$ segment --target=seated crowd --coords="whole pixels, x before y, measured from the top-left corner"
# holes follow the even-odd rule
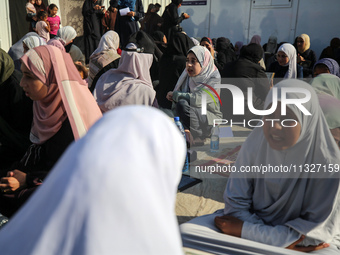
[[[96,48],[90,54],[87,66],[84,54],[73,42],[78,33],[72,26],[62,26],[50,40],[44,40],[39,33],[30,32],[12,46],[8,53],[0,49],[0,84],[2,99],[0,105],[0,190],[0,213],[10,220],[0,232],[0,250],[8,254],[106,254],[113,250],[119,254],[182,254],[181,245],[213,253],[228,253],[232,249],[247,250],[256,243],[275,246],[279,254],[284,248],[320,254],[338,254],[340,247],[340,184],[339,180],[340,140],[340,71],[339,66],[340,38],[333,38],[318,60],[307,34],[298,35],[294,43],[278,42],[277,36],[270,36],[267,43],[262,46],[260,36],[255,34],[247,44],[239,41],[234,44],[223,35],[215,40],[208,37],[190,38],[183,30],[174,28],[168,20],[176,18],[176,26],[190,15],[176,13],[182,0],[173,0],[162,18],[157,13],[157,5],[150,5],[146,16],[141,21],[141,29],[130,36],[123,45],[119,33],[107,27]],[[261,118],[278,120],[253,129],[242,146],[235,165],[238,170],[244,165],[287,165],[302,166],[320,165],[327,170],[316,173],[300,170],[287,173],[231,173],[224,194],[225,208],[214,213],[196,218],[178,227],[174,211],[177,187],[187,148],[203,144],[210,135],[215,118],[240,121]],[[234,116],[233,94],[227,90],[221,90],[216,86],[226,82],[235,86],[245,95],[244,115]],[[252,105],[259,110],[269,110],[274,104],[274,88],[290,92],[277,94],[277,109],[267,116],[258,116],[249,111],[247,93],[253,92]],[[310,93],[310,99],[302,105],[311,115],[305,115],[297,105],[283,103],[285,99],[302,100],[302,94],[294,91],[296,87]],[[168,118],[179,116],[186,133],[187,145],[175,126]],[[110,1],[112,12],[119,7],[115,1]],[[212,96],[203,97],[208,89]],[[137,0],[124,2],[135,5]],[[205,102],[206,114],[201,111]],[[235,245],[235,237],[242,238]],[[338,171],[329,171],[331,165]],[[284,126],[283,119],[290,119]],[[30,234],[30,241],[25,241]]]

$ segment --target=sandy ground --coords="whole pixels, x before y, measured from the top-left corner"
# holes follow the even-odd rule
[[[214,174],[199,172],[198,169],[206,169],[204,168],[197,168],[197,166],[202,166],[211,160],[220,161],[219,157],[223,156],[234,148],[242,144],[251,131],[252,130],[237,126],[232,127],[234,137],[225,137],[220,139],[220,153],[210,153],[210,139],[207,139],[204,146],[196,147],[191,148],[197,152],[197,161],[190,163],[190,176],[202,179],[202,182],[181,192],[177,192],[176,213],[179,224],[186,222],[198,216],[212,213],[219,209],[224,208],[223,195],[227,180],[227,177]]]

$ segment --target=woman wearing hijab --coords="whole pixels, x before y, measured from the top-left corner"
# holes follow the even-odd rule
[[[327,122],[328,126],[333,137],[335,141],[339,148],[340,150],[340,110],[339,112],[340,106],[340,100],[330,95],[326,94],[318,94],[318,97],[320,105]]]
[[[32,120],[32,100],[26,97],[24,92],[20,86],[20,81],[22,77],[22,73],[14,69],[14,63],[10,56],[1,49],[0,50],[0,145],[0,170],[6,169],[21,158],[30,144],[29,140],[29,136]]]
[[[272,62],[272,57],[276,54],[278,47],[277,41],[277,37],[273,35],[272,34],[269,38],[267,43],[263,45],[264,55],[264,59],[266,67],[269,67]]]
[[[20,39],[20,40],[10,47],[8,54],[10,55],[14,62],[15,68],[16,70],[20,71],[21,63],[20,58],[24,55],[23,42],[24,39],[31,36],[35,36],[40,38],[38,34],[35,32],[29,32]]]
[[[35,36],[30,36],[26,38],[22,41],[23,43],[24,53],[31,49],[42,45],[46,45],[46,41],[43,38]]]
[[[115,69],[118,67],[120,56],[117,52],[117,50],[119,47],[119,36],[116,32],[112,31],[107,31],[102,37],[99,43],[98,47],[92,54],[90,58],[89,67],[89,74],[88,85],[92,93],[94,89],[98,80],[102,74],[111,69]]]
[[[99,78],[93,94],[100,108],[103,113],[113,109],[119,106],[128,105],[147,105],[151,106],[154,102],[156,93],[153,88],[149,70],[153,61],[153,54],[138,52],[141,48],[137,48],[137,45],[133,43],[129,43],[126,49],[122,51],[122,54],[120,59],[118,68],[109,70]]]
[[[171,0],[171,2],[165,9],[162,16],[163,20],[162,31],[166,36],[168,41],[170,41],[172,36],[173,35],[177,33],[182,31],[182,27],[181,29],[180,24],[184,19],[188,19],[190,17],[187,13],[183,13],[180,15],[178,15],[178,8],[180,8],[182,4],[183,0]]]
[[[332,74],[326,73],[324,73],[320,74],[311,80],[311,86],[315,89],[317,93],[328,94],[335,97],[339,100],[340,100],[340,78]]]
[[[160,60],[159,65],[159,85],[155,88],[157,100],[160,107],[167,109],[171,109],[172,105],[170,101],[165,98],[168,92],[173,90],[178,80],[182,73],[185,69],[186,65],[186,57],[187,53],[194,45],[192,41],[188,36],[181,32],[176,32],[173,36],[169,42]]]
[[[329,73],[337,76],[340,77],[340,70],[339,65],[334,59],[328,58],[324,58],[322,59],[321,59],[314,64],[313,71],[313,77],[315,77],[320,74],[323,73]]]
[[[2,177],[0,187],[4,191],[0,197],[0,212],[6,216],[10,217],[27,199],[43,181],[43,180],[66,148],[74,139],[78,139],[83,136],[94,122],[101,117],[101,113],[92,95],[88,90],[86,83],[82,81],[69,55],[60,51],[57,47],[47,45],[34,48],[27,52],[22,58],[22,67],[23,77],[20,84],[26,95],[33,100],[33,121],[31,129],[30,138],[32,145],[27,149],[26,153],[20,161],[7,172],[7,177]]]
[[[233,96],[229,90],[221,90],[221,101],[224,103],[221,107],[222,112],[225,119],[232,120],[237,122],[245,120],[247,121],[258,117],[250,112],[247,105],[248,92],[248,88],[253,88],[253,100],[252,102],[255,109],[263,109],[263,105],[266,97],[270,89],[270,85],[267,76],[265,72],[259,63],[263,55],[263,50],[260,45],[253,43],[242,47],[240,56],[237,60],[226,65],[224,69],[221,73],[222,77],[230,78],[227,82],[228,84],[232,84],[241,89],[245,98],[245,115],[233,115]]]
[[[236,55],[234,51],[231,47],[231,45],[230,40],[224,37],[219,37],[216,41],[216,49],[217,53],[214,62],[219,71],[222,72],[223,69],[226,64],[234,61],[237,59]]]
[[[310,49],[310,39],[308,35],[306,34],[302,34],[297,38],[296,42],[297,44],[297,63],[303,67],[303,77],[305,78],[312,77],[313,73],[313,67],[317,59],[314,51]]]
[[[141,23],[141,29],[147,33],[147,34],[152,35],[154,32],[159,31],[161,26],[163,22],[163,19],[157,14],[155,5],[153,4],[149,4],[148,10],[143,19]]]
[[[83,22],[84,37],[85,51],[86,64],[89,64],[89,59],[94,50],[96,49],[103,34],[102,19],[106,10],[102,8],[102,0],[85,0],[82,8]]]
[[[43,186],[37,191],[29,202],[8,223],[5,231],[0,231],[0,248],[3,254],[69,255],[74,254],[128,254],[157,255],[161,254],[182,255],[183,251],[175,211],[176,193],[186,152],[185,142],[177,128],[165,114],[151,107],[135,106],[129,106],[116,109],[104,115],[80,141],[72,144],[52,171]],[[20,241],[20,245],[14,244]]]
[[[200,45],[207,48],[208,50],[211,54],[213,58],[215,58],[215,54],[214,45],[211,39],[212,38],[207,37],[203,37],[200,42]]]
[[[52,39],[48,42],[48,46],[49,45],[55,44],[54,40],[58,40],[62,43],[65,48],[66,52],[70,54],[73,61],[74,62],[79,62],[83,65],[85,65],[85,57],[81,50],[77,46],[73,44],[73,40],[76,38],[77,34],[76,30],[71,26],[67,26],[60,28],[57,33],[57,36]]]
[[[167,97],[168,100],[173,102],[173,110],[177,116],[179,116],[184,128],[190,131],[193,139],[199,144],[207,137],[210,136],[210,132],[213,124],[214,119],[221,119],[222,117],[218,100],[215,94],[213,99],[208,95],[206,99],[207,103],[207,111],[206,115],[202,115],[202,96],[204,92],[202,89],[208,85],[214,88],[216,84],[221,84],[221,77],[218,70],[214,64],[214,60],[210,53],[205,47],[199,46],[195,46],[188,51],[186,63],[186,67],[179,79],[173,91],[168,92]],[[219,93],[219,89],[215,90]]]
[[[324,58],[328,58],[335,59],[337,54],[336,54],[338,50],[339,52],[340,46],[340,38],[334,37],[336,38],[332,38],[332,40],[330,42],[330,46],[326,47],[322,52],[319,59],[320,60]]]
[[[235,44],[234,49],[235,47],[235,53],[237,57],[239,57],[241,48],[243,47],[243,42],[239,41],[238,40]]]
[[[251,39],[249,43],[249,44],[254,43],[260,45],[262,48],[261,41],[261,37],[258,35],[254,35]],[[263,55],[260,61],[260,64],[265,71],[266,69],[266,67],[263,57]]]
[[[125,48],[129,41],[130,36],[135,33],[139,30],[139,26],[138,22],[144,17],[144,9],[143,5],[142,0],[123,0],[125,1],[120,0],[119,3],[118,10],[115,27],[115,31],[119,34],[120,38],[121,48]],[[123,9],[129,7],[130,11],[125,16],[121,16],[119,10]],[[132,10],[131,6],[135,7]]]
[[[278,106],[273,113],[264,117],[264,126],[255,128],[242,146],[235,165],[236,171],[230,174],[224,195],[225,208],[211,215],[195,219],[189,223],[184,224],[182,228],[184,246],[190,243],[198,248],[200,238],[207,237],[204,241],[210,252],[218,250],[221,252],[235,247],[243,251],[254,252],[262,254],[296,254],[273,246],[308,252],[316,251],[312,254],[338,254],[340,226],[339,174],[332,167],[339,164],[340,152],[329,130],[327,123],[319,105],[317,96],[309,84],[299,80],[284,80],[275,86],[278,90],[301,88],[310,91],[311,99],[303,104],[305,108],[311,115],[305,115],[295,104],[288,104],[286,108],[286,115],[281,115],[283,93],[278,93]],[[265,172],[251,171],[245,172],[240,169],[249,166],[269,166],[276,167],[281,166],[287,170],[291,166],[304,166],[303,171],[269,171]],[[295,92],[287,92],[285,98],[297,100],[306,98],[303,93]],[[265,109],[270,108],[273,103],[272,98],[274,93],[272,88],[266,99]],[[324,168],[318,172],[309,171],[311,166],[319,164]],[[279,119],[273,125],[268,119]],[[291,119],[287,122],[282,126],[283,119]],[[242,237],[236,239],[231,236]]]
[[[268,72],[274,72],[275,74],[274,78],[276,79],[281,78],[288,79],[295,78],[293,79],[299,78],[303,78],[303,71],[301,67],[302,66],[297,65],[296,55],[296,51],[293,45],[292,45],[288,43],[283,43],[279,48],[276,55],[277,59],[278,60],[271,64],[268,70]]]

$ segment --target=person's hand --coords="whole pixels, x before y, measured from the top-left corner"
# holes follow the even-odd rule
[[[167,94],[166,98],[170,101],[173,101],[173,91],[169,91]]]
[[[298,244],[302,242],[305,237],[305,236],[302,235],[298,240],[294,242],[285,249],[290,249],[302,252],[309,252],[318,250],[329,247],[329,244],[325,243],[320,243],[319,245],[303,247],[304,246],[297,246]]]
[[[127,17],[128,16],[132,17],[135,16],[135,12],[131,11],[127,13]]]
[[[241,237],[242,229],[243,225],[243,221],[237,218],[232,216],[225,215],[223,216],[219,216],[215,217],[215,223],[216,227],[220,229],[223,233],[234,236],[239,237]]]
[[[10,171],[7,173],[7,177],[3,177],[1,180],[0,187],[4,192],[13,191],[25,186],[26,184],[26,173],[23,172],[19,170],[12,170],[14,171]]]
[[[185,19],[191,18],[189,17],[191,16],[186,13],[183,13],[184,20]]]
[[[297,59],[297,63],[304,62],[305,61],[304,57],[303,57],[299,54],[298,53]]]
[[[99,5],[95,5],[94,8],[96,10],[100,10],[101,8],[101,6]]]

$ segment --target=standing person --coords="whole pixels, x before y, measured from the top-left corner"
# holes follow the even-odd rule
[[[0,213],[6,216],[11,217],[21,206],[43,181],[53,166],[66,148],[74,139],[78,139],[84,135],[94,122],[102,116],[100,111],[93,97],[89,91],[87,85],[81,78],[70,56],[53,46],[46,45],[34,48],[27,52],[22,58],[22,64],[21,68],[23,75],[20,84],[26,95],[33,100],[33,122],[31,128],[30,138],[31,144],[20,161],[16,164],[6,173],[2,173],[0,187],[3,192],[0,196]]]
[[[171,37],[173,34],[182,30],[179,25],[184,19],[187,19],[191,17],[186,13],[182,13],[179,17],[178,12],[178,8],[180,8],[182,4],[183,0],[171,0],[171,2],[165,9],[162,16],[163,20],[162,30],[163,32],[166,36],[168,41],[170,41]]]
[[[34,5],[37,11],[37,13],[41,11],[47,11],[47,9],[44,3],[43,4],[43,0],[35,0],[35,4]]]
[[[56,36],[61,24],[61,22],[60,18],[57,14],[58,10],[58,7],[54,4],[50,4],[48,8],[48,16],[47,21],[49,22],[50,26],[50,37],[51,39],[55,37]]]
[[[125,106],[107,113],[91,129],[85,137],[70,146],[53,170],[43,186],[36,192],[33,197],[8,224],[5,231],[0,231],[0,249],[2,254],[71,255],[117,254],[154,255],[184,255],[175,212],[176,193],[186,152],[185,143],[178,129],[165,114],[150,107],[140,106]]]
[[[297,53],[298,51],[297,58],[297,63],[303,67],[303,77],[306,78],[312,77],[313,73],[313,67],[317,60],[316,55],[314,51],[310,49],[310,37],[306,34],[300,34],[302,35],[298,36],[296,41],[297,45]]]
[[[108,11],[105,13],[105,17],[103,19],[102,24],[104,28],[104,33],[110,30],[114,30],[115,28],[116,19],[118,10],[118,4],[119,0],[110,0],[109,5]]]
[[[34,5],[35,4],[35,0],[28,0],[26,4],[26,13],[27,11],[26,20],[29,21],[30,21],[30,31],[35,31],[35,27],[37,19],[36,15],[37,13],[36,9]]]
[[[142,0],[120,0],[119,3],[118,9],[120,10],[129,7],[130,11],[125,16],[121,16],[120,11],[118,11],[116,21],[115,27],[115,31],[119,34],[121,46],[123,50],[128,43],[130,36],[139,30],[139,23],[138,25],[139,20],[143,18],[144,16],[144,8],[142,2]]]
[[[84,18],[83,23],[84,34],[85,48],[85,61],[87,65],[89,63],[89,59],[94,50],[98,47],[99,42],[103,34],[102,21],[105,12],[105,8],[103,8],[101,0],[85,0],[82,9],[82,14]]]
[[[157,14],[155,5],[151,4],[150,4],[147,12],[141,23],[141,29],[150,35],[152,35],[154,32],[159,31],[163,21],[163,19]]]
[[[37,15],[39,21],[37,22],[36,27],[37,32],[41,38],[43,38],[47,43],[50,39],[50,33],[49,35],[50,29],[50,25],[48,21],[47,20],[48,15],[47,15],[46,11],[39,11]]]

